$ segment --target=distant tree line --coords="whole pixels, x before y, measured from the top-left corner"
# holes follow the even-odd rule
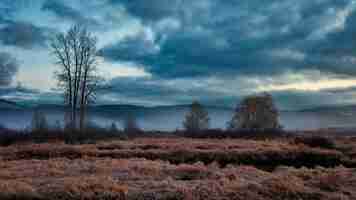
[[[279,114],[271,95],[265,92],[264,94],[245,97],[237,106],[231,120],[227,124],[227,130],[231,131],[242,130],[254,130],[258,131],[265,130],[278,130],[282,128],[279,122]],[[183,124],[185,130],[190,133],[198,133],[203,131],[207,131],[210,127],[210,119],[207,110],[198,101],[194,101],[191,105],[190,110],[186,115]],[[35,110],[33,115],[32,124],[32,131],[37,132],[45,132],[50,129],[44,113],[38,110]],[[123,133],[134,135],[141,134],[142,132],[134,115],[132,114],[127,114],[123,121]],[[108,129],[112,132],[120,131],[119,130],[114,122]],[[95,124],[88,123],[88,127],[95,129]],[[61,129],[58,121],[55,125],[56,129]]]

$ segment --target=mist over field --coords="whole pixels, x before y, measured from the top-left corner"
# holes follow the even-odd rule
[[[100,127],[109,127],[114,122],[120,129],[124,121],[129,115],[136,118],[139,126],[144,130],[173,131],[177,129],[182,129],[182,123],[186,114],[190,109],[189,105],[175,106],[147,107],[125,105],[108,105],[104,106],[94,106],[89,108],[88,117],[91,122]],[[354,128],[356,123],[356,110],[351,107],[331,107],[327,108],[319,108],[307,110],[293,111],[280,111],[280,120],[283,127],[287,130],[311,130],[331,128],[346,129]],[[30,126],[33,114],[33,109],[25,108],[20,109],[6,108],[1,108],[0,124],[8,128],[15,129],[24,129]],[[225,129],[228,121],[231,119],[234,111],[232,108],[220,107],[207,107],[210,119],[210,127],[214,129]],[[64,113],[63,108],[59,106],[49,105],[42,105],[38,110],[43,112],[51,126],[55,126],[58,121],[63,126]]]

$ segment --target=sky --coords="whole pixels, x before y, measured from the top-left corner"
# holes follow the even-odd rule
[[[62,103],[62,98],[53,73],[59,69],[55,64],[55,59],[50,52],[49,41],[55,34],[66,31],[75,24],[85,24],[98,39],[98,69],[110,87],[99,92],[97,104],[132,104],[148,106],[186,104],[196,100],[208,105],[227,106],[235,106],[244,96],[264,92],[271,93],[280,109],[298,109],[329,105],[343,105],[356,104],[356,13],[356,2],[352,0],[267,0],[94,0],[0,0],[0,65],[17,64],[18,72],[0,76],[0,98],[22,102],[53,103]]]

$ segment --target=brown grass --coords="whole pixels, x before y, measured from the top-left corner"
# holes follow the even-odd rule
[[[15,145],[0,148],[0,199],[141,199],[200,199],[204,200],[221,199],[281,200],[338,199],[356,199],[356,170],[353,165],[354,161],[353,153],[356,145],[356,141],[348,138],[335,139],[335,149],[313,148],[287,139],[259,141],[236,139],[189,139],[177,138],[165,139],[143,138],[127,141],[115,141],[84,145],[67,145],[62,143],[42,144],[29,144]]]

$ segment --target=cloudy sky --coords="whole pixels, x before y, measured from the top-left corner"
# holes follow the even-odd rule
[[[126,103],[142,105],[162,105],[185,104],[197,99],[206,104],[226,106],[235,105],[243,96],[262,92],[270,92],[275,98],[279,106],[284,109],[296,109],[324,105],[333,105],[356,104],[356,9],[356,3],[352,0],[270,0],[266,1],[260,0],[0,0],[0,65],[18,64],[18,74],[10,73],[0,78],[0,97],[8,100],[54,103],[61,102],[60,92],[56,88],[56,83],[53,73],[58,69],[48,47],[48,41],[54,34],[65,31],[74,24],[86,24],[98,39],[100,73],[111,87],[99,93],[98,104],[113,104]]]

